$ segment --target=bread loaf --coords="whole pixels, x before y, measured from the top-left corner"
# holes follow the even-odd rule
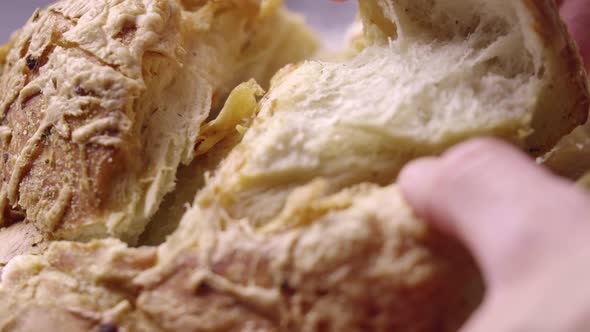
[[[310,56],[315,48],[315,39],[298,18],[277,7],[274,1],[178,1],[173,0],[109,1],[62,0],[42,11],[37,11],[0,54],[5,59],[0,84],[0,150],[3,160],[0,197],[0,225],[6,226],[25,219],[35,224],[42,233],[57,239],[84,240],[112,236],[134,244],[149,219],[157,210],[163,196],[174,188],[176,169],[182,164],[189,164],[195,156],[195,145],[201,125],[213,110],[221,106],[224,98],[239,83],[254,77],[264,85],[276,70],[285,64]]]
[[[200,191],[167,240],[159,246],[131,248],[116,239],[96,240],[84,244],[70,241],[52,243],[44,254],[14,257],[4,269],[0,286],[0,330],[27,331],[54,329],[65,331],[362,331],[435,332],[456,331],[481,300],[483,285],[476,266],[463,246],[429,228],[412,213],[394,183],[402,165],[419,156],[438,154],[459,141],[484,134],[503,138],[533,155],[541,155],[587,118],[589,93],[582,64],[552,1],[422,0],[368,0],[360,2],[364,39],[359,54],[344,62],[308,61],[291,65],[276,74],[267,93],[258,101],[262,89],[252,81],[240,84],[230,95],[218,116],[205,121],[195,141],[194,181],[176,196],[178,202]],[[177,224],[177,216],[163,212],[152,231],[156,240],[167,235],[167,222]],[[191,6],[220,3],[216,1],[192,1]],[[191,178],[190,168],[182,177]]]

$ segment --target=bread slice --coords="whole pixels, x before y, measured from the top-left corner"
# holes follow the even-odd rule
[[[327,177],[331,189],[336,190],[359,182],[391,183],[406,162],[420,156],[438,154],[455,143],[474,136],[491,135],[504,138],[534,155],[546,152],[564,135],[586,120],[589,103],[589,91],[581,62],[552,1],[427,1],[381,0],[360,2],[367,47],[354,58],[342,63],[311,61],[286,69],[276,77],[273,87],[261,102],[259,114],[239,145],[230,154],[199,196],[198,204],[205,208],[219,209],[220,214],[234,220],[245,220],[261,228],[282,213],[289,196],[295,189],[317,177]]]
[[[309,56],[315,48],[315,40],[298,18],[277,7],[277,1],[182,1],[170,0],[110,1],[62,0],[45,10],[37,12],[13,40],[0,81],[0,153],[3,157],[0,184],[0,226],[20,221],[10,216],[19,215],[34,223],[42,232],[58,239],[83,240],[112,236],[134,243],[166,194],[174,188],[176,170],[180,164],[189,164],[195,156],[195,145],[201,125],[207,118],[211,109],[219,108],[227,94],[239,83],[254,77],[263,83],[284,64]],[[284,48],[283,40],[295,42]]]

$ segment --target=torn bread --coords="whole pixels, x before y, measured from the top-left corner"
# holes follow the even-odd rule
[[[491,3],[472,0],[458,3],[423,1],[367,1],[360,4],[364,35],[361,43],[356,35],[357,55],[343,62],[310,61],[288,67],[278,74],[270,91],[256,108],[258,115],[238,146],[232,150],[198,196],[198,205],[215,209],[237,220],[246,220],[262,227],[280,213],[293,190],[319,176],[328,178],[333,191],[360,182],[390,183],[406,162],[420,156],[438,154],[456,142],[478,135],[494,135],[510,141],[533,155],[542,155],[562,137],[586,119],[589,105],[589,94],[584,71],[577,51],[551,2]],[[171,195],[170,208],[159,212],[149,232],[150,244],[158,244],[173,229],[184,206],[204,183],[201,166],[197,162],[183,182],[192,184],[192,189]],[[215,132],[214,139],[235,129],[228,125],[225,130]],[[204,151],[211,148],[211,139],[199,149]]]
[[[577,128],[570,134],[565,137],[547,154],[540,158],[539,162],[553,171],[554,173],[572,180],[578,180],[590,170],[590,122]]]
[[[106,1],[63,0],[42,11],[37,11],[27,24],[14,37],[6,57],[0,83],[0,154],[3,158],[0,183],[0,226],[21,221],[10,216],[19,215],[33,223],[44,233],[59,239],[84,240],[112,236],[134,243],[166,194],[174,188],[176,170],[180,164],[189,164],[195,155],[195,145],[201,125],[209,115],[210,110],[221,106],[225,97],[240,82],[253,78],[263,82],[284,64],[309,56],[315,48],[315,39],[304,27],[300,19],[281,10],[275,1],[181,1],[172,0]]]
[[[580,61],[551,1],[472,1],[368,0],[361,2],[361,16],[364,22],[365,49],[346,63],[309,62],[288,67],[275,77],[268,94],[250,111],[258,89],[242,85],[238,93],[245,109],[226,108],[205,127],[222,130],[202,130],[196,150],[204,154],[228,153],[212,176],[205,178],[205,186],[172,235],[161,246],[132,249],[113,239],[83,244],[64,242],[54,243],[44,255],[15,257],[5,268],[0,286],[0,328],[27,332],[39,326],[68,330],[241,331],[456,331],[481,298],[481,279],[464,248],[435,232],[416,219],[392,182],[405,162],[419,156],[439,153],[456,142],[478,135],[497,135],[537,155],[549,149],[558,139],[586,119],[589,94]]]
[[[195,207],[190,210],[182,221],[194,231],[177,233],[173,258],[168,260],[151,248],[129,249],[119,242],[112,240],[82,244],[67,242],[54,243],[43,256],[22,256],[15,259],[5,268],[0,289],[0,330],[35,331],[34,326],[59,326],[60,331],[91,331],[106,327],[127,331],[397,331],[455,331],[479,301],[482,289],[475,266],[463,249],[416,220],[395,187],[379,188],[372,185],[361,185],[330,196],[323,193],[324,183],[320,180],[306,188],[313,198],[287,216],[298,223],[271,233],[256,232],[248,226],[223,225]]]
[[[204,186],[206,178],[240,141],[255,117],[258,110],[257,99],[264,94],[263,89],[252,80],[241,84],[233,90],[228,97],[224,106],[216,118],[208,122],[202,126],[197,142],[196,159],[189,165],[180,167],[177,174],[177,185],[174,191],[166,196],[160,208],[152,218],[139,240],[138,245],[159,245],[177,228],[182,217],[194,200],[196,193]]]
[[[241,142],[222,163],[196,201],[201,207],[215,209],[235,220],[245,220],[262,228],[282,212],[290,195],[300,186],[318,177],[327,177],[330,189],[335,190],[360,182],[390,183],[406,162],[420,156],[438,154],[455,143],[474,136],[491,135],[506,139],[534,155],[547,151],[564,135],[586,120],[589,102],[589,92],[581,61],[559,17],[552,1],[388,1],[360,1],[366,46],[355,58],[342,63],[311,61],[285,69],[275,77],[273,86],[261,102],[259,114]]]

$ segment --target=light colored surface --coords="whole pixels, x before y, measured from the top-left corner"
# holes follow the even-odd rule
[[[0,44],[7,42],[12,32],[22,26],[23,26],[27,19],[32,15],[36,8],[46,6],[53,1],[48,0],[2,0],[0,3],[1,8],[0,13]]]
[[[219,202],[234,220],[248,220],[256,227],[264,227],[288,205],[289,197],[307,182],[319,177],[327,178],[331,189],[364,182],[389,183],[407,162],[416,157],[438,154],[457,142],[478,136],[502,137],[531,151],[546,151],[563,135],[582,122],[587,108],[587,94],[581,76],[578,81],[567,81],[567,52],[573,59],[573,47],[558,53],[547,44],[561,38],[565,46],[567,35],[558,21],[538,22],[520,2],[496,7],[493,1],[437,2],[436,10],[429,8],[424,1],[410,7],[413,0],[380,0],[381,8],[372,1],[361,2],[368,48],[347,62],[308,61],[275,77],[273,87],[262,101],[257,118],[240,143],[224,160],[199,197],[200,202]],[[541,23],[545,26],[548,35],[557,35],[548,41],[531,28]],[[557,101],[567,105],[562,108],[550,104]],[[546,15],[556,15],[547,8]],[[382,17],[395,18],[388,21]]]
[[[34,20],[29,20],[17,37],[2,69],[0,107],[1,127],[0,154],[5,156],[4,176],[0,188],[0,211],[4,210],[4,203],[18,208],[45,234],[50,233],[55,239],[82,240],[112,236],[134,243],[165,195],[174,188],[176,170],[181,163],[187,165],[192,161],[200,126],[217,103],[238,84],[253,78],[264,86],[276,71],[285,65],[307,58],[315,51],[316,41],[297,17],[272,8],[263,15],[236,6],[220,11],[218,2],[212,1],[196,13],[173,8],[176,0],[106,1],[68,0],[45,9]],[[35,159],[26,151],[39,148],[41,140],[43,145]],[[79,152],[89,147],[93,149],[81,158]],[[76,24],[72,24],[68,17],[76,17]],[[22,97],[28,102],[13,102]]]
[[[395,186],[380,187],[394,178],[369,169],[390,171],[400,165],[402,154],[420,152],[436,153],[457,139],[476,134],[550,135],[556,131],[567,132],[566,111],[587,112],[569,107],[544,109],[543,98],[563,99],[543,92],[535,80],[554,81],[554,91],[565,91],[563,100],[588,100],[585,82],[567,82],[582,68],[552,5],[547,2],[479,0],[450,1],[362,0],[367,49],[351,61],[336,63],[310,61],[281,71],[265,98],[261,99],[256,117],[240,142],[211,177],[173,235],[156,251],[149,248],[130,249],[113,240],[83,244],[68,242],[56,243],[42,256],[19,257],[6,265],[0,285],[0,330],[22,331],[41,330],[80,331],[88,330],[245,331],[421,331],[457,331],[444,321],[468,307],[462,299],[473,297],[476,278],[460,271],[473,269],[471,263],[454,243],[429,232],[407,207]],[[525,113],[551,112],[562,118],[548,126],[530,127]],[[511,82],[521,83],[524,76],[533,94],[518,93]],[[540,103],[516,107],[513,115],[501,101]],[[484,111],[499,117],[481,129]],[[504,133],[502,122],[515,123],[523,129]],[[567,98],[567,94],[583,86],[578,98]],[[482,105],[474,110],[466,102]]]
[[[341,3],[328,0],[286,0],[287,5],[291,8],[301,12],[305,12],[309,23],[317,29],[321,28],[324,38],[328,38],[332,40],[331,44],[336,45],[340,42],[342,34],[348,24],[353,20],[356,10],[356,1],[351,0]],[[0,44],[6,42],[13,31],[23,25],[32,14],[37,7],[44,7],[53,2],[50,0],[4,0],[0,2],[2,9],[0,12]]]

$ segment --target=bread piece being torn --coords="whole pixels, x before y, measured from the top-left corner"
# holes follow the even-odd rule
[[[291,194],[301,186],[319,177],[327,178],[329,190],[337,191],[350,185],[365,182],[387,184],[394,181],[400,169],[410,160],[422,156],[439,154],[454,144],[473,137],[489,135],[505,139],[533,155],[539,155],[551,149],[558,140],[586,120],[589,103],[587,80],[578,53],[557,13],[552,1],[471,1],[382,0],[360,2],[366,47],[350,61],[338,63],[310,61],[284,69],[275,77],[273,85],[260,104],[260,112],[241,142],[222,163],[196,200],[202,208],[217,210],[220,216],[263,228],[284,210]]]
[[[29,331],[37,326],[58,327],[65,331],[119,330],[136,331],[352,331],[443,332],[457,330],[482,299],[482,280],[468,252],[453,240],[434,231],[416,218],[393,183],[400,168],[412,158],[440,153],[453,144],[478,135],[496,135],[536,155],[548,151],[561,137],[586,120],[589,96],[582,64],[552,1],[528,1],[365,0],[360,2],[365,38],[363,51],[345,63],[311,61],[288,67],[275,76],[268,93],[252,109],[258,89],[248,83],[234,92],[244,109],[226,108],[204,128],[200,153],[213,157],[228,154],[211,177],[205,177],[205,186],[172,235],[159,247],[130,248],[118,240],[100,240],[85,244],[64,241],[55,243],[41,256],[17,256],[5,267],[0,288],[0,330]],[[235,119],[249,119],[236,136]],[[184,1],[198,7],[203,1]]]

